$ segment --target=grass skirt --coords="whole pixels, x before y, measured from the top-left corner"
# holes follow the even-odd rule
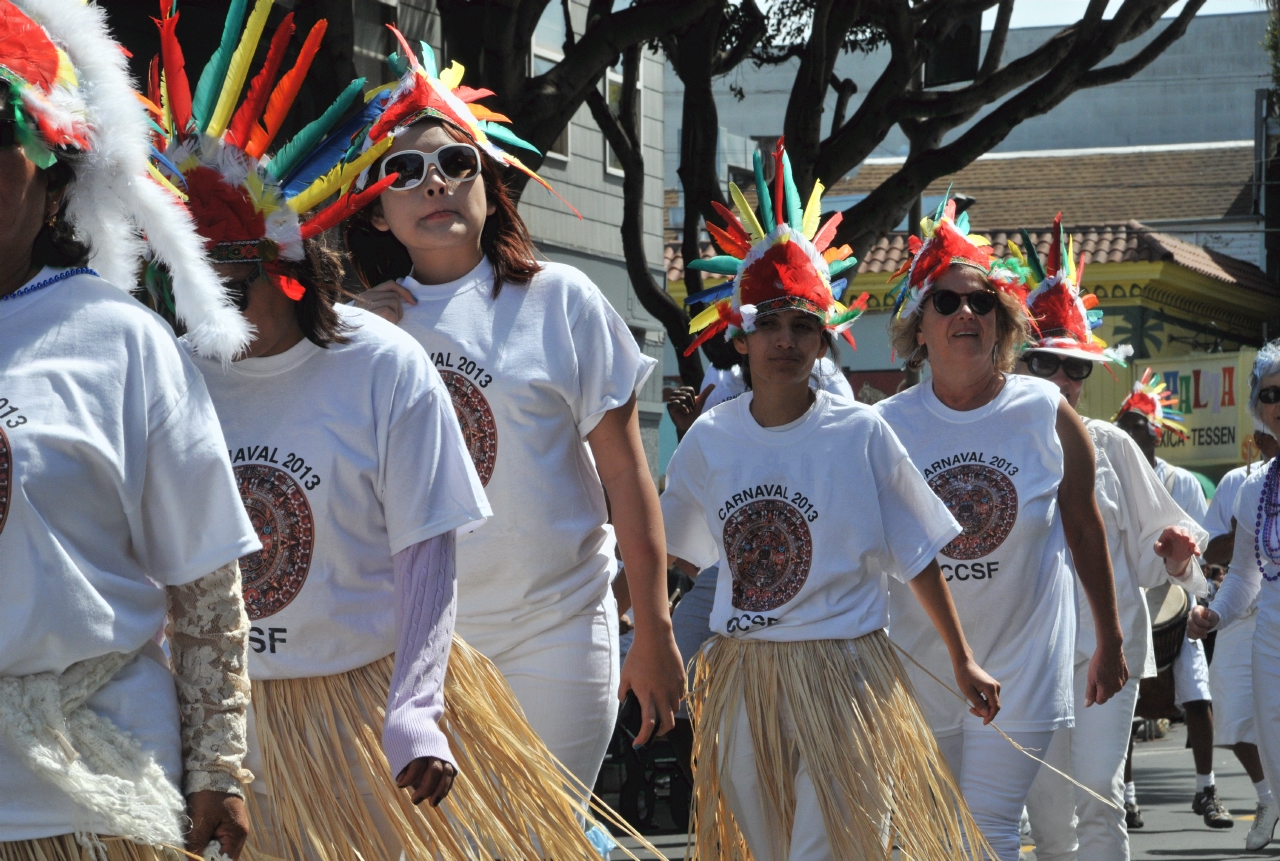
[[[588,788],[574,785],[527,722],[509,686],[492,663],[455,636],[444,687],[445,711],[440,724],[459,767],[451,792],[439,808],[412,805],[408,790],[396,787],[381,746],[381,733],[394,661],[393,655],[349,672],[323,677],[253,682],[253,702],[268,805],[260,792],[246,791],[254,833],[245,856],[251,861],[271,856],[298,861],[395,861],[403,850],[408,861],[471,859],[601,859],[583,831],[594,824],[587,809]],[[608,808],[592,800],[596,811],[615,824],[621,821]]]
[[[186,857],[174,851],[137,843],[123,838],[99,837],[95,849],[91,851],[80,844],[72,833],[50,837],[20,841],[0,842],[0,861],[105,861],[142,861],[177,861]]]
[[[695,820],[691,836],[693,861],[752,861],[751,854],[721,792],[719,728],[736,714],[744,696],[757,772],[764,777],[759,785],[778,857],[788,856],[795,811],[795,758],[803,760],[811,773],[832,851],[843,861],[888,858],[895,842],[911,861],[949,861],[982,858],[982,849],[995,856],[979,832],[912,693],[903,668],[883,630],[852,640],[769,642],[718,637],[698,657],[689,705],[694,724]]]

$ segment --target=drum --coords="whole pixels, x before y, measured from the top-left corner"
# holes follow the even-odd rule
[[[1184,641],[1190,604],[1188,594],[1179,586],[1167,582],[1146,592],[1146,599],[1152,622],[1152,631],[1155,659],[1158,672],[1171,667],[1180,653]]]

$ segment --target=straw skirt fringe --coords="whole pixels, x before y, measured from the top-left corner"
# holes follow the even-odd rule
[[[176,861],[182,857],[178,853],[158,847],[140,844],[123,838],[100,837],[98,845],[93,853],[79,843],[71,833],[51,837],[19,841],[0,842],[0,861],[102,861],[103,856],[97,852],[105,852],[105,861]]]
[[[528,724],[505,679],[485,657],[455,636],[450,654],[444,692],[446,707],[441,724],[459,768],[451,791],[439,808],[412,805],[408,791],[395,787],[380,741],[394,658],[388,657],[349,672],[324,677],[253,682],[253,700],[268,803],[259,792],[247,792],[254,832],[246,854],[249,861],[271,857],[302,861],[397,861],[403,848],[407,861],[426,859],[600,859],[585,834],[587,788],[567,786],[569,779]]]
[[[695,820],[691,837],[693,861],[754,861],[721,789],[725,741],[744,697],[760,790],[776,857],[787,858],[795,819],[795,758],[803,760],[811,774],[832,851],[842,861],[888,858],[895,842],[911,861],[951,861],[995,856],[979,832],[912,693],[903,668],[883,630],[852,640],[769,642],[718,637],[698,658],[690,699],[694,725]]]

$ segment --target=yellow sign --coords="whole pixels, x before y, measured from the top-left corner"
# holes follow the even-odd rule
[[[1151,367],[1176,399],[1176,409],[1183,414],[1182,423],[1188,428],[1189,436],[1185,441],[1166,431],[1157,448],[1157,454],[1172,463],[1186,467],[1244,463],[1243,445],[1252,438],[1253,424],[1248,410],[1249,376],[1256,351],[1248,349],[1235,353],[1203,354],[1171,359],[1134,362],[1130,369],[1131,379],[1139,379],[1146,367]]]

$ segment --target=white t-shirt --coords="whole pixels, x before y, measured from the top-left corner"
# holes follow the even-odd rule
[[[1124,640],[1123,649],[1130,672],[1147,679],[1156,675],[1150,616],[1142,589],[1157,587],[1170,579],[1162,559],[1155,554],[1154,543],[1168,526],[1183,526],[1203,548],[1209,539],[1204,529],[1178,506],[1130,436],[1111,423],[1093,419],[1083,419],[1095,449],[1095,496],[1103,519],[1114,576],[1117,605]],[[1076,582],[1077,637],[1075,662],[1089,661],[1096,649],[1096,633],[1088,600],[1077,577]],[[1193,594],[1207,592],[1207,584],[1194,558],[1183,578],[1173,580]]]
[[[458,538],[457,555],[459,589],[457,630],[470,644],[493,656],[600,604],[616,571],[614,538],[599,477],[585,439],[608,411],[623,405],[637,392],[657,362],[641,353],[635,338],[592,281],[573,267],[547,262],[528,285],[506,283],[495,301],[492,268],[486,259],[463,278],[447,284],[423,286],[410,277],[401,281],[418,302],[405,305],[401,327],[426,348],[450,392],[468,446],[493,509],[493,519],[482,530]]]
[[[704,568],[719,563],[716,596],[710,622],[711,631],[727,636],[775,641],[857,638],[889,624],[888,576],[905,583],[918,574],[961,529],[926,484],[889,426],[869,407],[819,391],[807,414],[784,428],[762,428],[750,413],[752,393],[730,400],[696,420],[671,459],[662,504],[669,553]]]
[[[1069,725],[1072,719],[1072,670],[1075,636],[1074,596],[1057,495],[1063,472],[1063,453],[1055,428],[1061,395],[1054,385],[1033,377],[1009,375],[993,402],[972,411],[955,411],[942,404],[927,381],[874,405],[893,428],[929,484],[964,528],[963,534],[941,551],[938,558],[978,664],[1003,684],[1000,724],[1007,731],[1041,731]],[[950,684],[953,676],[948,650],[910,590],[891,583],[891,638],[936,676]],[[963,702],[908,662],[916,694],[935,733],[950,733],[976,721]]]
[[[1155,470],[1158,480],[1164,484],[1180,507],[1198,523],[1203,524],[1207,517],[1208,507],[1203,488],[1198,480],[1186,469],[1172,465],[1157,456]]]
[[[741,365],[735,365],[726,370],[712,366],[705,373],[702,385],[703,390],[712,383],[716,386],[708,396],[703,408],[705,412],[726,401],[737,397],[747,391]],[[816,390],[824,390],[831,394],[852,401],[856,399],[849,382],[841,370],[831,358],[823,357],[817,361],[810,375],[810,386]]]
[[[490,512],[452,412],[447,390],[422,350],[409,336],[375,315],[347,306],[337,306],[338,315],[351,326],[348,343],[321,348],[306,339],[280,355],[236,361],[225,367],[216,360],[197,359],[220,418],[241,495],[265,548],[240,560],[251,626],[250,676],[256,679],[315,677],[350,671],[393,653],[396,647],[394,553],[438,535],[483,520]]]
[[[1210,605],[1222,617],[1217,630],[1222,630],[1249,615],[1255,606],[1258,614],[1253,641],[1253,654],[1270,660],[1280,653],[1280,580],[1266,580],[1258,564],[1255,542],[1260,504],[1268,469],[1258,469],[1246,479],[1240,490],[1234,513],[1238,523],[1232,559],[1227,575]],[[1264,557],[1266,577],[1277,577],[1280,567]]]
[[[1263,471],[1269,466],[1267,462],[1250,464],[1232,469],[1225,474],[1218,483],[1212,500],[1209,501],[1207,512],[1202,524],[1207,531],[1211,539],[1229,533],[1239,492],[1247,478],[1255,472]]]
[[[147,644],[162,627],[166,613],[165,586],[189,583],[259,547],[238,497],[217,419],[202,380],[161,319],[116,287],[85,273],[0,304],[0,591],[0,676],[62,671],[77,662],[115,652],[130,653]],[[176,784],[182,772],[176,693],[162,652],[153,645],[87,702],[152,751]],[[85,823],[65,794],[27,770],[0,742],[0,842],[69,833]],[[44,268],[30,283],[45,280],[60,270]]]

